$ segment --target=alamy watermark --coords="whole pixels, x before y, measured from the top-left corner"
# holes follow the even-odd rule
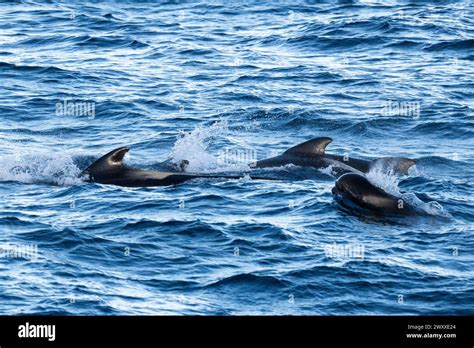
[[[383,116],[398,116],[418,118],[420,117],[420,101],[412,101],[400,102],[388,100],[382,107],[380,114]]]
[[[5,243],[0,245],[0,258],[9,258],[24,259],[33,261],[37,260],[39,255],[38,250],[38,245],[34,244],[19,244]]]
[[[70,100],[66,98],[61,101],[58,101],[55,106],[56,110],[55,112],[56,116],[79,116],[77,117],[85,116],[89,119],[95,119],[95,102],[91,101],[75,100]]]
[[[257,162],[257,153],[255,149],[239,149],[225,148],[219,152],[218,157],[219,162],[227,164],[249,164]]]
[[[332,244],[328,244],[324,246],[325,256],[331,258],[345,260],[352,260],[350,259],[359,260],[364,260],[365,250],[364,245],[360,244],[338,244],[334,243]]]

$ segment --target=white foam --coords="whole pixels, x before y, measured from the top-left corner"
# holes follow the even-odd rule
[[[419,210],[427,214],[435,216],[450,217],[451,215],[443,208],[441,204],[435,201],[425,202],[421,200],[413,193],[401,193],[398,186],[399,182],[399,177],[394,174],[392,170],[384,170],[381,166],[375,165],[366,175],[367,179],[374,185],[395,196],[401,198],[410,205]]]
[[[406,202],[420,210],[429,215],[445,217],[447,218],[452,217],[450,213],[446,211],[440,203],[435,201],[425,202],[421,201],[415,194],[411,193],[406,193],[401,195],[401,198]]]
[[[189,132],[181,132],[179,137],[170,153],[170,158],[172,162],[178,165],[183,160],[190,161],[186,167],[185,172],[191,172],[211,173],[229,171],[248,171],[250,168],[248,163],[226,163],[216,154],[209,153],[209,142],[214,139],[225,136],[229,133],[227,121],[220,121],[208,126],[200,126]]]
[[[335,176],[335,173],[333,172],[334,166],[332,165],[330,165],[324,168],[320,168],[318,169],[321,173],[332,176]]]
[[[74,163],[71,155],[63,153],[38,153],[34,154],[28,153],[18,153],[14,155],[6,155],[1,158],[2,165],[0,169],[0,181],[13,181],[25,183],[51,183],[64,186],[69,186],[81,183],[84,180],[77,178],[81,171]]]
[[[367,178],[371,183],[389,193],[393,195],[400,196],[399,186],[398,188],[399,181],[398,176],[394,175],[393,170],[387,170],[378,165],[374,165],[366,175]]]

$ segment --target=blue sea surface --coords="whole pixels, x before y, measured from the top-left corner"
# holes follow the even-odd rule
[[[474,314],[474,88],[474,4],[470,1],[136,1],[102,1],[17,0],[0,2],[0,314],[121,315],[399,315]],[[295,144],[320,136],[334,138],[326,152],[368,159],[400,155],[418,160],[406,178],[379,172],[368,173],[371,180],[388,191],[409,197],[426,213],[411,217],[388,217],[359,214],[341,208],[330,193],[336,179],[329,168],[321,170],[291,166],[251,171],[247,162],[279,154]],[[170,187],[128,188],[83,182],[77,175],[93,160],[119,146],[131,147],[125,163],[139,168],[158,169],[187,158],[188,171],[202,173],[253,173],[285,180],[201,179]]]

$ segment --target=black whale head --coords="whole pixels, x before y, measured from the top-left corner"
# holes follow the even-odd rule
[[[337,198],[340,203],[345,206],[354,207],[354,205],[359,208],[367,209],[373,212],[395,214],[407,214],[412,212],[412,208],[401,198],[395,196],[372,184],[365,176],[354,173],[348,173],[341,176],[336,182],[332,190],[332,192]]]

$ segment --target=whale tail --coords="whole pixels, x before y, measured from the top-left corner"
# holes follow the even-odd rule
[[[123,164],[123,159],[125,155],[130,149],[126,147],[120,147],[108,153],[97,160],[87,168],[80,174],[80,177],[88,176],[90,180],[94,180],[100,177],[112,175],[118,171],[122,170],[125,166]]]

